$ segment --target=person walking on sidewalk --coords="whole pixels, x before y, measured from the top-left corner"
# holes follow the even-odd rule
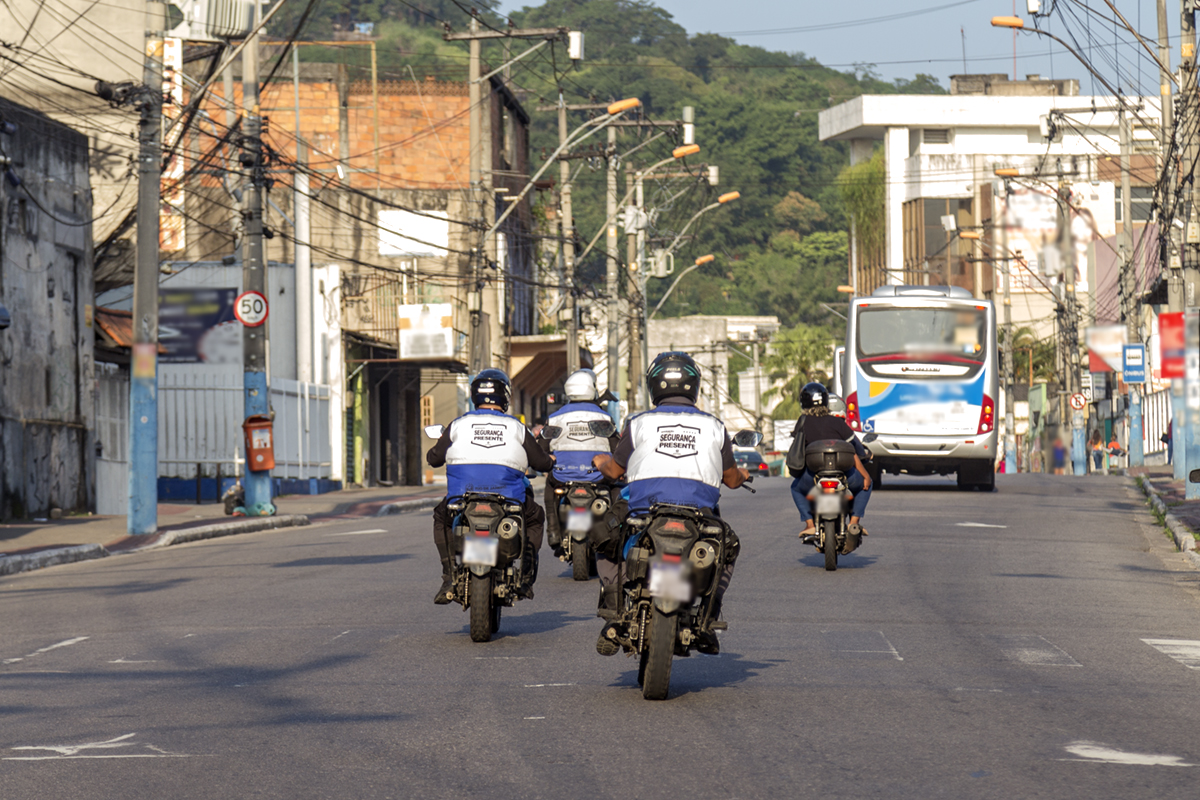
[[[1102,471],[1105,446],[1104,445],[1103,436],[1098,428],[1093,430],[1089,444],[1093,465],[1093,472],[1098,473]]]

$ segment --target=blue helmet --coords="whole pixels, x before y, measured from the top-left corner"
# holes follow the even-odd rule
[[[507,412],[509,406],[510,388],[510,382],[508,377],[502,370],[490,368],[482,371],[475,376],[470,385],[472,403],[477,407],[487,404],[500,407],[502,411]]]

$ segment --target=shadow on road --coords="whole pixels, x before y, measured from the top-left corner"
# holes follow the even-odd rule
[[[858,550],[848,555],[838,557],[837,569],[859,569],[871,566],[876,562],[879,556],[869,555],[861,555]],[[814,552],[797,560],[805,566],[819,568],[824,572],[824,555]]]
[[[271,566],[277,568],[328,566],[348,566],[371,565],[389,563],[414,557],[410,554],[383,554],[379,555],[360,555],[317,557],[278,563]]]
[[[670,689],[670,699],[687,694],[698,693],[710,688],[726,687],[739,684],[784,661],[780,659],[761,661],[749,660],[741,654],[726,651],[715,657],[694,654],[687,658],[676,658],[673,662]],[[637,682],[637,660],[630,660],[634,668],[623,673],[611,686],[630,686],[639,690]]]
[[[595,619],[599,623],[598,619],[592,616],[571,615],[563,611],[543,611],[526,614],[520,614],[519,606],[515,608],[503,608],[500,630],[492,636],[493,641],[510,637],[551,632],[568,626],[573,623]],[[469,635],[469,623],[451,634],[455,636]]]

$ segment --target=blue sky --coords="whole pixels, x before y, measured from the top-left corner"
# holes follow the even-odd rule
[[[743,43],[773,50],[805,53],[828,65],[850,71],[857,62],[875,63],[877,72],[886,79],[909,78],[921,71],[935,76],[947,88],[950,75],[964,72],[964,39],[967,72],[1013,73],[1013,33],[990,27],[991,16],[1014,14],[1014,0],[855,0],[843,3],[772,0],[657,0],[689,33],[716,32]],[[1112,14],[1102,0],[1042,0],[1043,10],[1053,9],[1053,13],[1038,23],[1077,48],[1105,78],[1128,94],[1157,94],[1157,68],[1126,30],[1113,31]],[[1091,94],[1093,82],[1085,67],[1059,45],[1035,34],[1021,33],[1016,40],[1016,72],[1019,78],[1034,72],[1048,78],[1079,78],[1083,94]],[[1153,46],[1157,39],[1156,0],[1114,0],[1119,11]],[[1172,68],[1178,69],[1179,0],[1167,0],[1173,49]],[[1025,0],[1016,0],[1016,12],[1031,26]],[[504,3],[510,10],[530,3]],[[1096,82],[1096,93],[1105,93]]]

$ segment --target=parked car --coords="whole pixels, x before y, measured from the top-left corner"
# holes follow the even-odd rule
[[[761,476],[765,477],[770,475],[769,467],[760,454],[754,451],[735,451],[734,456],[737,467],[745,468],[753,475]]]

